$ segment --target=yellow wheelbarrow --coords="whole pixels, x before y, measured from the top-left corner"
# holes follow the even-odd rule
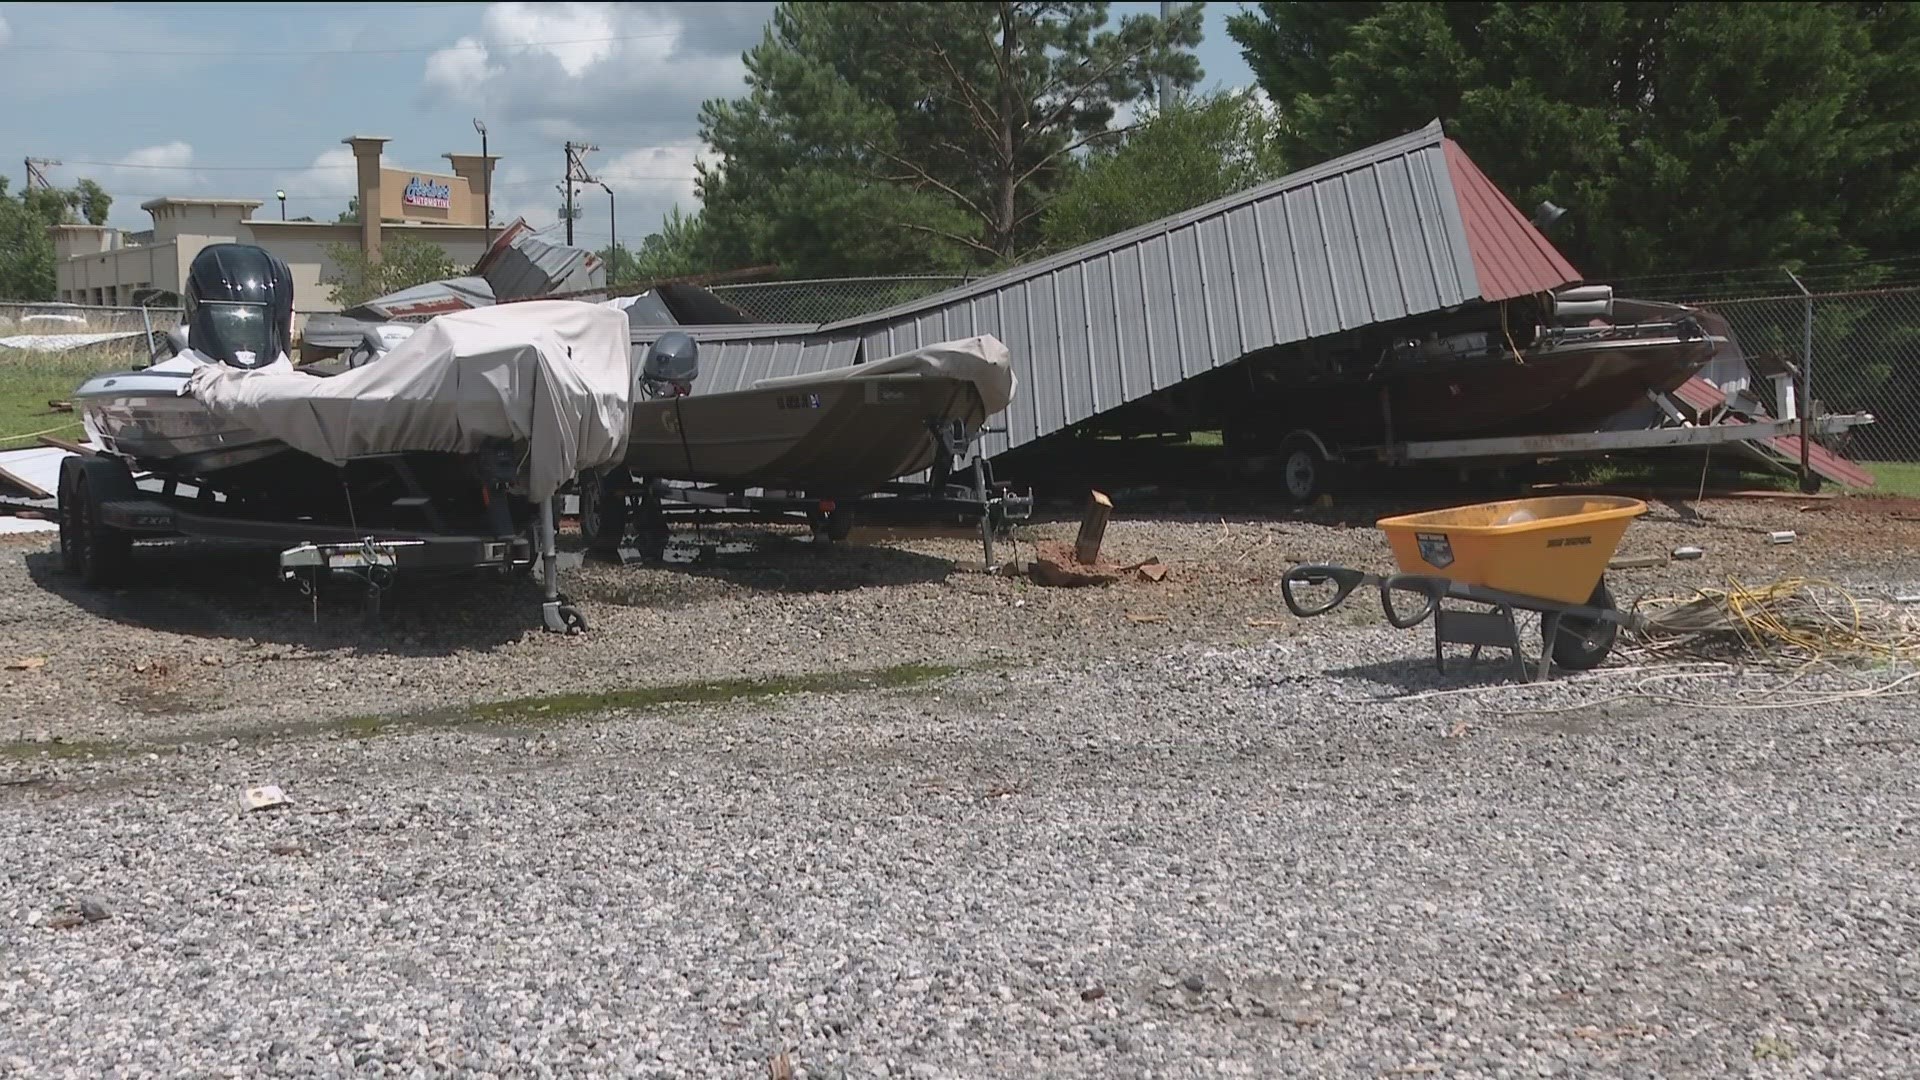
[[[1483,647],[1508,649],[1523,680],[1530,666],[1521,646],[1515,611],[1532,611],[1541,615],[1542,650],[1536,677],[1545,680],[1554,665],[1575,671],[1595,668],[1606,659],[1622,626],[1636,627],[1640,618],[1617,609],[1605,582],[1605,570],[1632,520],[1648,509],[1640,500],[1607,496],[1558,496],[1492,502],[1382,519],[1376,524],[1386,535],[1401,571],[1383,577],[1339,565],[1309,564],[1294,567],[1282,579],[1280,591],[1290,611],[1305,619],[1338,609],[1361,585],[1376,585],[1387,622],[1404,630],[1434,619],[1436,667],[1444,674],[1446,644],[1469,645],[1475,660]],[[1304,599],[1296,593],[1302,586],[1323,589],[1330,584],[1333,595]],[[1448,600],[1481,605],[1486,611],[1446,608]],[[1396,593],[1418,598],[1417,606],[1399,607]]]

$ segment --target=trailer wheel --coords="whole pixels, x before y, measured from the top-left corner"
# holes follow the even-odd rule
[[[1281,450],[1282,473],[1281,477],[1284,490],[1291,501],[1303,504],[1312,502],[1321,495],[1330,491],[1333,485],[1333,465],[1317,446],[1309,439],[1296,438],[1286,441]]]
[[[133,537],[130,533],[104,524],[101,519],[101,501],[132,489],[132,480],[124,465],[115,459],[73,456],[62,461],[59,506],[59,535],[63,565],[90,587],[112,586],[123,580],[131,562]]]
[[[602,472],[594,471],[581,475],[578,485],[579,518],[582,534],[589,543],[609,544],[618,542],[623,536],[626,526],[627,508],[619,471]]]
[[[1582,671],[1595,669],[1607,658],[1617,638],[1619,625],[1612,621],[1588,619],[1568,615],[1561,617],[1551,656],[1554,665],[1564,670]],[[1611,610],[1616,605],[1603,577],[1587,601],[1587,606]]]

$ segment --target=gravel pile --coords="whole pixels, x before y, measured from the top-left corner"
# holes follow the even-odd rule
[[[83,760],[34,757],[1,764],[0,1065],[26,1075],[764,1075],[777,1054],[803,1077],[1438,1075],[1480,1076],[1908,1075],[1920,1052],[1920,878],[1914,857],[1920,802],[1911,781],[1920,716],[1909,699],[1860,699],[1792,711],[1681,709],[1616,698],[1646,673],[1605,672],[1537,687],[1474,687],[1488,672],[1436,676],[1414,634],[1341,626],[1240,646],[1192,644],[1069,664],[991,668],[920,686],[331,738],[261,738]],[[246,813],[241,792],[262,782],[281,785],[291,805]],[[1702,701],[1726,700],[1742,683],[1720,674],[1679,684]],[[1827,674],[1797,688],[1838,692],[1860,684]]]

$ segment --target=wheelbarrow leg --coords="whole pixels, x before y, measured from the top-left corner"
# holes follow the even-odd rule
[[[1561,616],[1556,612],[1544,612],[1542,616],[1542,649],[1538,664],[1535,681],[1544,682],[1549,679],[1552,665],[1552,659],[1557,638],[1560,630]]]

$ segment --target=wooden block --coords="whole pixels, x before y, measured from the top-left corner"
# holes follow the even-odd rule
[[[1096,490],[1093,491],[1076,540],[1075,551],[1075,560],[1084,565],[1097,565],[1105,531],[1114,505],[1106,494]]]

